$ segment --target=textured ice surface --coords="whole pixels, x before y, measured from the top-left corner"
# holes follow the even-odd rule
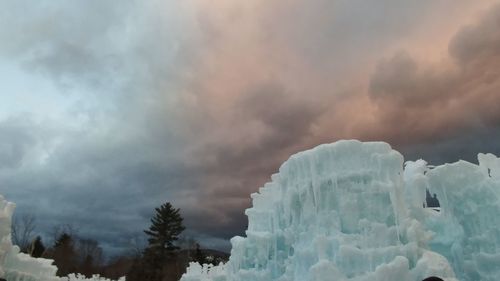
[[[500,160],[491,154],[487,155],[479,154],[479,166],[463,161],[438,167],[428,172],[427,177],[431,192],[436,193],[441,203],[441,213],[437,216],[429,216],[426,225],[436,234],[430,243],[431,248],[445,256],[450,262],[460,280],[500,280]]]
[[[232,246],[231,257],[227,264],[215,268],[192,264],[181,280],[185,281],[206,280],[220,281],[225,280],[249,281],[270,280],[285,281],[360,280],[420,280],[433,275],[449,280],[500,280],[500,208],[500,160],[493,155],[479,155],[480,166],[462,161],[430,169],[425,161],[407,162],[403,170],[403,157],[386,143],[378,142],[341,141],[296,154],[283,164],[269,183],[252,196],[254,206],[246,211],[249,222],[245,237],[235,237],[231,240]],[[441,200],[441,212],[423,208],[427,188]]]
[[[74,281],[81,280],[104,281],[109,280],[96,276],[93,278],[87,279],[80,275],[72,275],[61,278],[56,276],[57,267],[52,264],[52,260],[37,258],[33,258],[28,255],[19,252],[19,248],[12,245],[11,238],[11,220],[15,205],[6,201],[0,194],[0,276],[8,281]],[[123,277],[120,281],[126,281]]]

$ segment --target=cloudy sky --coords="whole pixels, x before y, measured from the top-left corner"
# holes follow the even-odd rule
[[[247,222],[242,212],[250,205],[249,198],[291,154],[318,144],[342,139],[385,140],[410,159],[423,158],[434,164],[464,159],[474,162],[477,152],[500,153],[500,7],[495,1],[445,0],[428,1],[371,0],[259,0],[245,1],[223,0],[164,0],[136,1],[96,0],[76,1],[54,0],[0,0],[0,193],[18,205],[18,213],[36,213],[39,233],[49,233],[57,225],[72,223],[81,235],[99,240],[106,249],[116,253],[127,248],[149,223],[153,208],[168,200],[180,208],[187,227],[187,233],[207,247],[227,249],[229,237],[243,233]]]

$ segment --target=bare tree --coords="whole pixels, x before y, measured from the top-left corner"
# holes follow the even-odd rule
[[[144,238],[138,235],[134,235],[136,236],[131,237],[129,241],[128,246],[127,255],[133,257],[140,257],[142,254],[145,248],[147,243]]]
[[[90,277],[99,271],[103,264],[103,252],[97,241],[92,239],[78,239],[77,246],[77,254],[79,257],[79,272],[83,274],[88,277]]]
[[[29,247],[34,237],[34,231],[36,227],[36,217],[32,214],[23,214],[21,217],[15,216],[12,222],[12,229],[11,233],[12,239],[12,243],[20,247],[21,251],[27,253]]]
[[[80,258],[82,261],[89,257],[91,257],[93,261],[96,265],[100,265],[102,263],[103,259],[103,253],[102,249],[97,241],[92,239],[78,239],[78,243],[77,248]]]
[[[185,250],[187,254],[188,262],[193,260],[193,257],[196,251],[198,243],[193,237],[186,235],[182,235],[177,242],[177,244],[181,249]]]

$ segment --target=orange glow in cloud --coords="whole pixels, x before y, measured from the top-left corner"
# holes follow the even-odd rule
[[[478,25],[478,35],[489,27],[483,23],[484,18],[500,16],[499,8],[492,8],[491,1],[454,1],[452,8],[447,1],[420,2],[412,4],[389,1],[361,3],[352,1],[201,1],[194,1],[201,47],[190,79],[186,81],[188,95],[185,114],[191,128],[186,137],[195,141],[188,152],[188,164],[204,169],[207,196],[233,191],[237,198],[243,198],[267,179],[290,154],[316,145],[341,139],[384,140],[396,146],[409,145],[441,139],[455,135],[458,131],[485,126],[500,121],[499,78],[496,71],[498,59],[493,56],[489,59],[493,65],[488,66],[482,57],[479,64],[460,60],[449,48],[456,48],[468,55],[468,40],[477,40],[467,34],[457,40],[457,35],[466,25]]]
[[[197,1],[196,5],[200,31],[203,36],[203,47],[191,90],[196,110],[204,113],[202,123],[207,118],[216,124],[216,129],[211,131],[208,139],[213,138],[215,142],[232,140],[231,135],[246,135],[241,131],[251,130],[265,134],[265,130],[247,119],[240,119],[241,102],[266,85],[273,84],[283,89],[285,98],[302,100],[305,104],[317,107],[322,113],[306,133],[332,138],[383,138],[384,134],[373,130],[374,126],[381,131],[392,130],[377,122],[386,122],[383,111],[392,110],[368,98],[371,77],[378,62],[385,57],[391,57],[397,52],[403,50],[416,60],[420,67],[438,69],[454,69],[448,53],[448,42],[461,26],[478,20],[478,13],[490,7],[490,1],[481,2],[459,1],[450,8],[448,4],[439,2],[418,14],[403,32],[390,36],[378,36],[391,43],[373,43],[383,48],[376,49],[369,46],[357,46],[355,41],[363,38],[364,34],[344,34],[328,24],[345,23],[334,19],[338,16],[334,10],[343,8],[341,4],[322,7],[322,3],[294,1],[216,1]],[[325,48],[313,45],[309,51],[307,40],[319,40],[317,44],[324,42]],[[354,32],[372,32],[361,28],[346,27]],[[305,21],[316,14],[318,18],[310,25]],[[443,110],[441,120],[447,120],[446,114],[447,110]],[[440,17],[444,11],[451,16],[444,18]],[[350,40],[354,40],[336,44],[336,40]],[[351,53],[350,45],[360,53]],[[356,19],[351,19],[353,27],[357,24]],[[325,7],[334,9],[330,11],[320,10]],[[372,35],[375,42],[379,37]]]

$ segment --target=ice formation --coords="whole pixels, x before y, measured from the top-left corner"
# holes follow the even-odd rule
[[[0,277],[10,281],[81,281],[85,280],[92,281],[112,281],[95,275],[93,278],[87,279],[80,275],[72,274],[67,277],[56,277],[57,267],[52,264],[52,260],[37,258],[33,258],[28,255],[19,252],[19,248],[11,243],[11,220],[15,205],[6,201],[0,194]],[[124,277],[119,281],[125,281]]]
[[[258,193],[252,194],[253,206],[245,211],[249,222],[245,237],[235,237],[231,240],[232,248],[230,260],[226,264],[214,267],[192,263],[181,281],[268,281],[385,280],[418,281],[430,276],[437,276],[447,280],[487,281],[500,280],[500,160],[493,155],[479,155],[479,165],[462,161],[432,168],[423,160],[404,163],[402,155],[383,142],[339,141],[293,155]],[[441,203],[440,211],[424,208],[426,189],[436,194]]]

